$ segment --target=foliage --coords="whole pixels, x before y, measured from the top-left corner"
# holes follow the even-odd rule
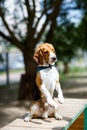
[[[79,38],[78,36],[79,43],[80,43],[82,48],[87,51],[87,27],[86,29],[87,23],[87,1],[85,7],[86,5],[86,10],[85,8],[83,18],[79,26],[78,25],[78,30]]]
[[[77,51],[76,51],[78,47],[78,41],[75,39],[77,39],[77,35],[76,28],[75,29],[74,24],[69,23],[66,25],[62,25],[58,27],[57,28],[54,33],[53,42],[56,49],[57,54],[58,52],[58,56],[59,60],[61,60],[66,63],[69,63],[72,58],[77,54]]]
[[[77,55],[77,52],[79,48],[84,49],[86,49],[87,51],[87,31],[86,27],[87,21],[87,1],[85,0],[74,0],[71,5],[67,5],[67,3],[63,3],[62,6],[60,13],[60,15],[57,25],[57,27],[54,32],[53,39],[53,43],[56,49],[56,50],[59,60],[61,60],[66,63],[69,63],[71,59]],[[72,15],[73,14],[69,15],[70,10],[71,11],[76,11],[74,10],[79,11],[78,15],[80,12],[81,16],[75,16],[76,19],[77,18],[78,18],[79,22],[80,23],[76,24],[76,20],[75,18],[73,22],[72,23],[72,19],[75,17],[71,17]]]

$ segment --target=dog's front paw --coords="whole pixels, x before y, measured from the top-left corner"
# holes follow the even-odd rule
[[[60,104],[64,103],[64,99],[63,95],[59,95],[58,98],[59,103],[62,103]]]
[[[62,120],[63,118],[60,114],[56,113],[55,114],[55,118],[58,120]]]
[[[30,120],[30,118],[29,117],[25,117],[24,120],[25,122],[29,122]]]

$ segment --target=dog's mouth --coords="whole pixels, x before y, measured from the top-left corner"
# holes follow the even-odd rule
[[[53,58],[52,57],[51,62],[50,64],[54,65],[55,63],[56,61],[57,63],[57,58]]]

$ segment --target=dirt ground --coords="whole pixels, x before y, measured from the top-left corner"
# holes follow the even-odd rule
[[[28,108],[30,102],[18,102],[17,98],[18,92],[18,85],[16,84],[14,85],[13,85],[7,88],[8,87],[0,87],[0,128],[4,126],[12,121],[17,118],[21,116],[27,112]],[[83,75],[70,77],[65,80],[61,83],[62,85],[62,87],[65,99],[66,97],[71,98],[80,98],[87,99],[87,74],[85,74]]]

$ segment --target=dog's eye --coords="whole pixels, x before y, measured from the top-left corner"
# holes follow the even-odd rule
[[[56,53],[54,49],[52,50],[55,54]]]

